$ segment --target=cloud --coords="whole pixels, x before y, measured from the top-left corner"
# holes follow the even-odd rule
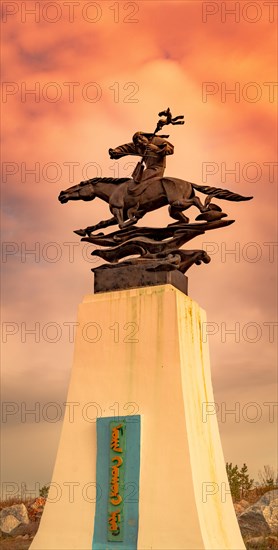
[[[9,337],[4,349],[6,368],[4,373],[9,399],[13,388],[15,400],[58,399],[65,391],[71,363],[72,349],[63,322],[75,322],[77,305],[85,294],[92,292],[93,282],[89,257],[72,231],[111,216],[108,205],[98,200],[91,203],[76,202],[61,206],[57,200],[59,191],[94,175],[127,175],[125,161],[115,162],[108,158],[107,149],[130,140],[135,130],[153,131],[160,110],[170,106],[175,114],[185,114],[186,125],[170,128],[171,141],[175,144],[175,155],[167,160],[167,174],[204,184],[204,163],[214,164],[214,174],[208,175],[206,184],[230,189],[240,194],[254,195],[254,200],[247,203],[221,202],[221,207],[236,223],[228,228],[203,235],[194,241],[194,248],[208,246],[213,251],[211,264],[193,267],[189,273],[189,294],[206,309],[209,323],[217,323],[219,329],[210,339],[214,384],[220,398],[224,400],[234,391],[238,399],[244,399],[244,388],[252,386],[253,397],[258,401],[264,398],[264,389],[274,378],[274,345],[270,343],[267,322],[275,321],[274,266],[267,244],[276,241],[274,226],[276,215],[274,183],[269,181],[268,167],[262,163],[275,161],[273,111],[274,103],[269,100],[268,87],[262,83],[274,81],[273,28],[265,16],[256,24],[246,22],[221,24],[219,17],[210,18],[207,24],[202,21],[201,2],[139,2],[138,23],[124,23],[127,12],[119,11],[119,24],[113,21],[114,13],[102,3],[102,17],[95,25],[86,21],[79,6],[73,23],[68,23],[66,12],[58,23],[36,22],[30,16],[26,23],[20,23],[20,13],[4,25],[4,83],[12,82],[13,88],[6,88],[4,123],[6,128],[3,144],[3,164],[4,243],[15,243],[3,266],[5,291],[4,322],[14,323],[19,331]],[[30,329],[37,321],[41,330],[50,321],[62,327],[62,340],[55,344],[44,340],[37,344],[31,334],[22,342],[22,322]],[[226,83],[227,90],[238,82],[240,86],[240,102],[230,95],[222,102],[219,90],[204,101],[202,86],[204,82]],[[241,444],[248,430],[241,426],[231,437],[226,426],[221,431],[226,448],[233,458],[242,457]],[[241,338],[244,327],[252,321],[262,328],[262,337],[254,344]],[[247,82],[255,82],[262,90],[262,97],[255,103],[245,101],[242,91]],[[142,219],[141,224],[165,225],[170,222],[166,208]],[[236,343],[232,335],[221,341],[221,322],[230,328],[240,322],[240,342]],[[246,172],[247,163],[257,163],[263,172],[256,182],[250,181],[255,171]],[[10,435],[10,452],[16,452],[20,427]],[[38,445],[39,435],[35,429],[30,431],[30,445]],[[54,442],[55,436],[49,427],[42,432]],[[51,261],[55,247],[62,255],[56,262]],[[50,474],[46,459],[41,468],[47,478]],[[74,260],[69,261],[69,247],[64,243],[71,243]],[[240,164],[238,174],[229,173],[236,163]],[[189,215],[192,222],[198,212],[192,208]],[[266,455],[272,443],[265,437]],[[262,254],[257,261],[251,261],[256,252]],[[38,250],[32,256],[25,253],[32,248]],[[257,438],[249,446],[257,450]],[[24,91],[32,89],[37,90],[32,96]]]

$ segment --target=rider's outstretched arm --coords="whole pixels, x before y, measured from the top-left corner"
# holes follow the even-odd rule
[[[134,155],[138,154],[135,149],[135,146],[132,142],[130,143],[119,146],[114,149],[109,148],[109,154],[111,159],[118,159],[124,156],[129,155]]]

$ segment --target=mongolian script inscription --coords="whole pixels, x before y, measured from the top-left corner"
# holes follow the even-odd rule
[[[123,524],[124,504],[123,499],[124,483],[126,428],[125,421],[118,423],[114,421],[110,423],[110,465],[109,488],[108,517],[108,526],[107,541],[123,541]]]

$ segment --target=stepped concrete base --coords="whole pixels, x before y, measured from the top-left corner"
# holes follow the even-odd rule
[[[140,414],[142,423],[139,509],[138,550],[243,550],[245,547],[241,537],[230,495],[216,417],[203,415],[207,403],[214,401],[211,382],[208,345],[202,341],[202,327],[206,320],[204,312],[188,297],[171,285],[162,285],[86,296],[79,309],[73,368],[68,395],[68,412],[65,417],[49,495],[39,530],[31,546],[31,550],[91,550],[94,530],[96,465],[96,416]],[[106,543],[105,550],[115,549],[115,543]]]

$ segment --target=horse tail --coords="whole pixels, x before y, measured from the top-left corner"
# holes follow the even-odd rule
[[[198,191],[207,195],[226,200],[231,201],[245,201],[250,200],[254,197],[250,196],[246,197],[232,192],[226,189],[223,189],[214,187],[199,185],[192,183],[191,182],[192,187]]]

